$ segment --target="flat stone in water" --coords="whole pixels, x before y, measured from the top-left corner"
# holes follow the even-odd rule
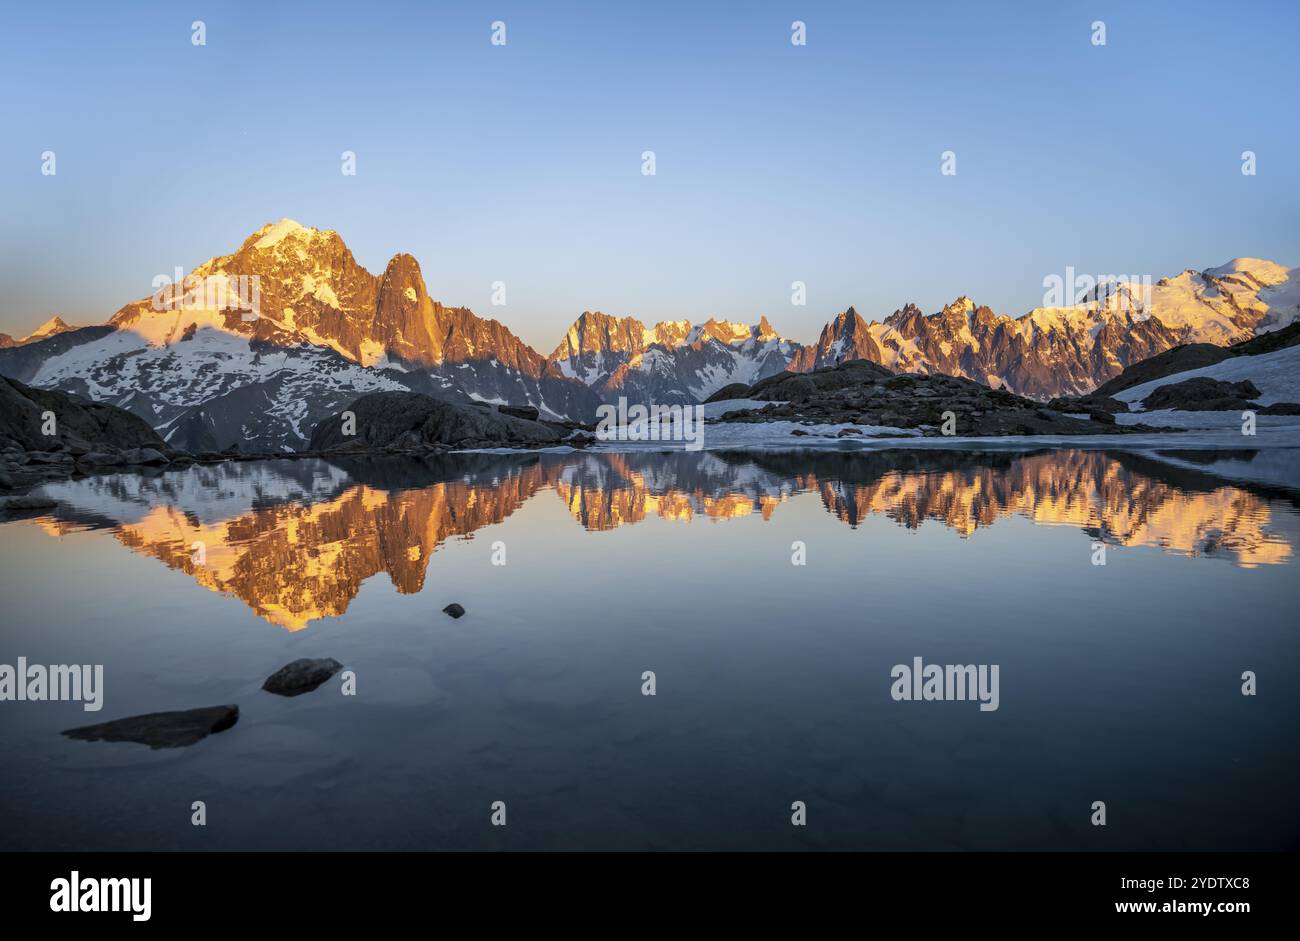
[[[443,612],[456,619],[461,617],[465,614],[465,610],[459,603],[451,603],[443,609]]]
[[[62,734],[70,738],[87,741],[126,741],[149,745],[153,749],[184,747],[232,727],[238,721],[239,709],[237,705],[220,705],[189,710],[152,713],[66,730]]]
[[[291,697],[300,695],[314,690],[342,669],[342,664],[332,658],[316,659],[303,658],[294,661],[279,669],[264,682],[263,689],[274,694]]]

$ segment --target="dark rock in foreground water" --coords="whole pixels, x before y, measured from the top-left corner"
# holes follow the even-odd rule
[[[332,658],[316,659],[303,658],[294,661],[279,669],[264,682],[262,689],[277,695],[291,697],[303,694],[314,690],[342,669],[342,664]]]
[[[461,617],[465,614],[465,610],[459,603],[451,603],[443,609],[443,612],[456,619]]]
[[[130,717],[100,724],[65,730],[62,734],[70,738],[86,741],[125,741],[149,745],[153,749],[184,747],[230,728],[238,721],[239,709],[237,705],[223,705],[180,711],[162,712]]]

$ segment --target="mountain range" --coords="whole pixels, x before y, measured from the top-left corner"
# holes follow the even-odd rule
[[[1251,257],[1157,281],[1144,293],[1136,282],[1118,282],[1075,306],[1038,308],[1016,319],[962,296],[932,315],[909,303],[878,322],[867,322],[852,306],[827,323],[815,343],[806,345],[781,336],[764,316],[754,326],[710,319],[699,325],[683,319],[646,325],[635,318],[583,311],[548,357],[539,354],[498,321],[431,299],[416,258],[398,253],[378,276],[359,265],[339,234],[283,219],[255,230],[232,254],[214,257],[195,268],[173,294],[166,287],[122,307],[103,325],[73,328],[56,317],[21,340],[0,333],[0,373],[38,387],[61,389],[126,408],[144,418],[173,446],[189,450],[293,450],[305,445],[315,424],[367,391],[414,390],[453,400],[533,405],[546,417],[590,422],[599,404],[625,396],[631,401],[690,405],[732,384],[749,384],[783,371],[808,371],[864,358],[898,371],[959,375],[1035,398],[1083,394],[1118,374],[1127,366],[1188,341],[1226,345],[1300,320],[1300,270]],[[257,283],[256,316],[250,314],[249,280]]]

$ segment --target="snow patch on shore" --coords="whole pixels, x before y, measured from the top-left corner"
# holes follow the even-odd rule
[[[1250,380],[1263,394],[1255,401],[1264,406],[1279,402],[1300,402],[1300,345],[1264,354],[1232,357],[1210,366],[1180,372],[1120,391],[1113,396],[1133,406],[1143,400],[1159,387],[1198,377],[1205,377],[1231,382]]]

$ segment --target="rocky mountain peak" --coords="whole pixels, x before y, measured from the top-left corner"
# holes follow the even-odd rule
[[[76,328],[68,324],[59,316],[55,315],[46,321],[30,334],[15,342],[22,343],[29,342],[72,330]]]
[[[952,302],[944,307],[942,312],[946,315],[958,314],[965,315],[970,315],[977,307],[969,296],[961,295]]]

